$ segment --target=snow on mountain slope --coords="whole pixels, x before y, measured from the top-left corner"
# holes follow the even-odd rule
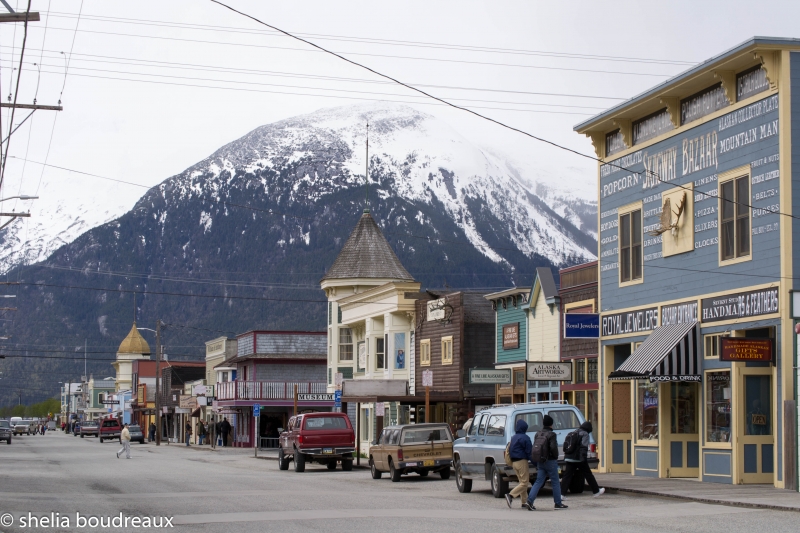
[[[446,212],[479,251],[496,263],[504,263],[504,252],[486,244],[498,235],[487,235],[479,222],[486,211],[508,226],[504,236],[525,255],[539,254],[560,265],[566,257],[592,259],[596,249],[596,206],[593,179],[572,168],[561,173],[543,172],[535,163],[522,157],[511,159],[500,152],[477,146],[439,119],[406,106],[382,103],[330,108],[259,127],[159,186],[171,204],[178,205],[182,199],[203,196],[217,201],[233,188],[250,186],[237,183],[237,175],[257,176],[264,195],[274,194],[278,184],[266,177],[268,169],[277,171],[300,161],[310,170],[292,184],[288,202],[313,203],[336,191],[364,186],[366,122],[370,122],[370,164],[372,183],[391,180],[391,193],[410,202],[441,203]],[[134,207],[141,190],[71,173],[67,182],[62,174],[43,182],[39,193],[41,199],[32,204],[32,217],[26,222],[17,221],[0,234],[3,245],[0,255],[0,271],[6,271],[16,264],[42,261],[63,244],[69,243],[87,230],[112,220]],[[203,213],[204,232],[214,231],[213,213]],[[313,170],[315,163],[326,167],[325,176]]]

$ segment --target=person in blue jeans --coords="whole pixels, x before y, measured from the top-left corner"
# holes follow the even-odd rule
[[[535,511],[534,502],[539,491],[549,477],[551,481],[556,511],[569,508],[562,503],[560,480],[558,474],[558,460],[559,452],[556,434],[552,431],[553,419],[548,415],[543,416],[543,428],[536,435],[534,439],[534,447],[537,447],[537,441],[541,442],[540,459],[537,465],[537,475],[535,483],[529,493],[527,501],[522,506],[530,511]]]

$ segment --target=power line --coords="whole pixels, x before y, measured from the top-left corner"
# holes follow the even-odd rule
[[[598,61],[596,60],[610,61],[651,63],[669,65],[692,65],[696,62],[662,59],[559,52],[465,45],[388,39],[383,39],[297,32],[297,34],[309,37],[316,37],[322,40],[333,40],[397,46],[407,46],[427,48],[440,48],[450,50],[462,50],[491,53],[517,54]],[[273,32],[240,27],[223,26],[148,20],[89,15],[84,17],[91,20],[115,22],[153,26],[175,27],[228,33],[241,33],[272,36],[281,36]],[[52,12],[53,17],[74,18],[72,13]]]
[[[453,59],[433,58],[357,52],[341,52],[349,55],[413,60],[422,61],[480,65],[498,67],[507,67],[577,72],[654,77],[667,78],[672,74],[647,73],[561,67],[504,63],[474,61]],[[93,30],[78,30],[84,33],[140,38],[217,45],[267,49],[272,49],[305,52],[313,52],[305,49],[267,45],[260,45],[240,43],[171,37],[131,34]],[[51,27],[52,30],[73,31],[66,28]]]

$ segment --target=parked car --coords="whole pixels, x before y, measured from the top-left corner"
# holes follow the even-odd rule
[[[140,444],[144,444],[145,440],[144,439],[144,435],[140,426],[138,425],[130,425],[128,427],[131,439],[131,442],[137,442]]]
[[[35,425],[33,421],[28,419],[24,419],[19,421],[13,426],[13,430],[15,435],[21,435],[23,434],[30,435],[35,432]]]
[[[560,402],[544,402],[495,406],[475,414],[473,424],[465,435],[459,430],[460,438],[455,441],[453,454],[456,476],[456,484],[459,492],[466,493],[471,491],[473,480],[480,479],[490,481],[492,493],[496,498],[504,497],[509,489],[509,481],[518,481],[513,468],[505,464],[504,453],[507,444],[514,434],[514,428],[518,419],[523,419],[528,425],[528,435],[533,439],[536,432],[541,429],[544,415],[549,414],[554,419],[553,430],[557,436],[559,447],[559,474],[563,473],[564,465],[563,442],[566,435],[579,427],[585,420],[580,410],[574,406]],[[598,466],[595,439],[590,434],[589,464],[592,469]],[[575,475],[569,488],[570,492],[577,493],[583,492],[585,481],[583,476]],[[537,465],[529,461],[531,483],[536,479]]]
[[[96,421],[86,421],[80,426],[79,433],[81,438],[88,436],[99,437],[99,423]]]
[[[99,440],[101,444],[105,440],[119,439],[121,434],[121,427],[118,420],[114,418],[102,420],[100,427]]]
[[[7,420],[0,420],[0,441],[4,439],[9,446],[12,441],[12,436],[13,430],[9,421]]]
[[[380,479],[383,472],[389,472],[392,482],[398,482],[403,474],[416,473],[423,477],[435,471],[444,479],[450,478],[453,455],[453,437],[447,424],[426,423],[391,426],[384,429],[379,437],[369,449],[369,462],[373,479]]]
[[[355,434],[349,419],[345,413],[322,412],[297,415],[289,419],[287,430],[280,432],[278,456],[280,470],[287,470],[290,459],[294,461],[295,472],[304,472],[307,461],[327,465],[329,470],[334,470],[340,460],[344,471],[352,471],[355,446]]]

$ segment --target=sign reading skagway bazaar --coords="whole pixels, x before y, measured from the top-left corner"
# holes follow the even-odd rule
[[[657,307],[653,307],[602,316],[602,336],[608,336],[619,335],[650,331],[654,329],[658,326],[658,319],[659,315]]]
[[[751,317],[775,313],[779,312],[779,298],[778,287],[756,290],[702,299],[701,304],[701,322],[706,323],[741,318]]]

